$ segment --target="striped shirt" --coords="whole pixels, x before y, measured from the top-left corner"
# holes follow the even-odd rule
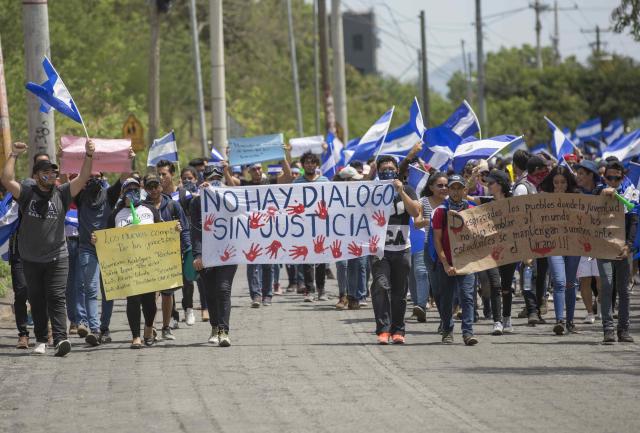
[[[428,197],[421,197],[420,202],[422,209],[422,215],[423,219],[427,222],[426,226],[422,229],[425,233],[425,244],[429,243],[428,242],[429,237],[429,232],[428,228],[430,227],[433,210]]]

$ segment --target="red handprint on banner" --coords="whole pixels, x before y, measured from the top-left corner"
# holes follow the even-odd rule
[[[224,262],[228,261],[230,258],[235,257],[236,249],[232,246],[227,245],[222,255],[220,255],[220,259],[223,263]]]
[[[378,226],[383,227],[386,225],[386,219],[385,215],[383,211],[377,211],[373,213],[372,217],[376,222]]]
[[[260,221],[263,217],[260,213],[256,212],[253,212],[249,218],[249,225],[250,229],[257,229],[265,225],[263,224],[265,223],[260,223]]]
[[[321,254],[328,249],[328,247],[324,247],[324,243],[326,239],[323,235],[318,235],[313,241],[314,248],[314,252],[318,254]]]
[[[504,247],[500,245],[497,245],[492,249],[491,256],[493,259],[497,261],[501,259],[502,257],[502,253],[504,249]]]
[[[272,258],[277,258],[278,253],[280,249],[286,251],[279,240],[274,240],[266,249],[267,254],[269,254],[269,258],[274,259]]]
[[[376,235],[376,236],[371,237],[369,240],[369,250],[371,254],[376,254],[378,250],[378,245],[377,245],[379,241],[379,236]]]
[[[341,247],[341,241],[335,239],[331,245],[331,251],[334,258],[339,258],[342,256]]]
[[[301,257],[305,260],[308,254],[308,248],[305,246],[295,246],[289,250],[289,254],[292,259],[298,259]]]
[[[356,244],[353,240],[348,246],[348,250],[350,254],[354,256],[359,257],[362,255],[363,251],[362,247]]]
[[[286,208],[289,215],[298,215],[304,213],[305,209],[304,204],[300,203],[296,205],[295,206],[291,205]]]
[[[243,253],[248,261],[253,262],[256,258],[262,254],[262,248],[257,244],[252,243],[251,247],[248,252],[243,250]]]
[[[578,241],[583,248],[583,251],[587,253],[591,251],[592,247],[588,239],[581,237]]]
[[[264,221],[267,222],[270,220],[275,219],[276,215],[277,215],[278,211],[277,207],[273,206],[269,206],[266,210],[265,214],[263,216]]]
[[[318,204],[317,209],[315,213],[320,219],[325,220],[327,219],[328,215],[328,211],[325,200],[321,200]]]
[[[212,226],[215,217],[214,214],[211,214],[207,216],[203,224],[203,229],[206,231],[212,231],[211,224]]]

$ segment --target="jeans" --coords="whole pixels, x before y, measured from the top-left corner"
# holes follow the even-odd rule
[[[199,274],[197,279],[196,279],[198,290],[200,302],[200,306],[202,310],[208,309],[207,301],[206,297],[206,293],[204,289],[204,284]]]
[[[157,311],[156,300],[156,292],[152,292],[148,293],[127,297],[126,313],[133,339],[140,337],[140,319],[141,317],[140,310],[141,305],[145,321],[145,326],[149,327],[153,326],[155,317]]]
[[[492,318],[494,322],[502,322],[501,301],[501,280],[499,270],[498,268],[492,268],[481,272],[488,281],[490,289],[490,298]]]
[[[47,343],[48,339],[48,329],[47,322],[49,317],[51,321],[53,340],[54,344],[67,339],[67,321],[65,292],[69,268],[69,257],[63,257],[47,263],[32,262],[23,260],[23,267],[28,289],[28,297],[31,308],[34,324],[34,332],[37,342]]]
[[[369,256],[373,281],[371,289],[372,302],[376,321],[376,335],[385,332],[404,335],[405,331],[405,325],[404,318],[406,307],[407,277],[410,270],[410,250],[403,251],[385,251],[384,256],[380,258],[376,256]]]
[[[85,305],[82,274],[79,262],[79,243],[78,238],[70,237],[67,240],[67,249],[69,254],[68,259],[69,265],[66,288],[66,303],[67,315],[71,323],[89,325],[87,318],[87,314],[85,310]]]
[[[273,265],[257,264],[259,265],[247,264],[247,277],[249,285],[249,290],[251,299],[267,297],[272,297],[273,287]]]
[[[628,259],[616,260],[609,260],[597,259],[598,267],[601,280],[601,289],[600,298],[603,329],[606,331],[614,329],[613,314],[612,308],[613,300],[614,281],[617,292],[618,300],[618,322],[617,329],[620,331],[628,331],[629,327],[629,293],[628,286],[631,270],[631,266]]]
[[[517,267],[518,263],[511,263],[503,265],[498,268],[501,282],[502,308],[502,314],[503,318],[507,317],[511,317],[511,313],[513,294],[512,290],[513,280],[514,274]]]
[[[424,256],[425,252],[423,250],[411,255],[411,271],[409,275],[409,291],[414,305],[419,306],[425,310],[429,295],[430,285]]]
[[[454,328],[453,315],[453,299],[455,291],[459,293],[459,300],[462,310],[462,335],[473,335],[474,307],[474,285],[475,279],[474,274],[450,276],[446,274],[442,263],[438,263],[436,270],[437,282],[432,288],[435,297],[439,299],[439,311],[441,317],[443,332],[452,332]]]
[[[183,275],[182,279],[183,281],[182,292],[183,294],[181,303],[182,307],[185,311],[189,308],[193,308],[193,303],[194,285],[193,281],[187,280]]]
[[[338,285],[339,293],[339,297],[347,296],[348,290],[348,260],[336,261],[336,267],[337,273],[336,277]]]
[[[564,316],[565,304],[566,302],[566,320],[571,323],[574,318],[575,307],[576,303],[576,275],[580,257],[568,256],[553,256],[548,257],[549,269],[554,288],[553,292],[554,308],[556,321],[564,321]]]
[[[100,270],[97,255],[93,251],[81,249],[79,252],[79,266],[81,271],[82,283],[80,289],[82,293],[80,299],[84,301],[83,309],[78,309],[80,318],[78,322],[88,324],[89,328],[92,332],[97,332],[100,328],[100,323],[98,315],[98,293],[101,284],[100,277]],[[105,303],[110,302],[113,306],[113,301],[107,301],[103,298],[103,312]]]
[[[293,287],[304,284],[304,276],[303,272],[302,265],[294,265],[288,264],[290,265],[285,265],[287,271],[289,282],[289,287]]]
[[[23,264],[18,253],[10,253],[10,259],[12,286],[14,293],[14,310],[16,325],[19,336],[29,336],[29,332],[27,327],[28,319],[27,303],[28,293],[28,289],[23,269]]]
[[[360,301],[365,301],[367,296],[366,275],[366,263],[368,260],[367,256],[363,256],[347,260],[347,273],[348,281],[347,288],[347,293],[350,298]]]
[[[225,266],[221,266],[206,268],[200,272],[201,279],[207,298],[207,303],[210,317],[209,320],[213,329],[218,329],[228,332],[229,328],[231,305],[231,293],[232,283],[237,269],[237,265],[229,265]]]
[[[317,286],[318,292],[324,292],[325,281],[326,277],[326,264],[302,264],[303,270],[305,290],[307,292],[315,292]],[[315,277],[315,286],[314,283],[314,275]]]
[[[279,285],[280,271],[280,265],[278,264],[274,264],[273,267],[272,276],[273,274],[273,282],[272,280],[273,286],[278,285]]]

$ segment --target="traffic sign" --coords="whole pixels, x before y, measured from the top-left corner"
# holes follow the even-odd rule
[[[123,138],[130,138],[132,147],[135,152],[143,151],[146,147],[144,139],[144,130],[142,125],[138,119],[131,113],[126,120],[123,126]]]

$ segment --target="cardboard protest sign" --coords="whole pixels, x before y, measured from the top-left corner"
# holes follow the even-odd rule
[[[175,229],[176,225],[175,221],[161,223],[136,225],[96,231],[97,240],[96,247],[107,300],[124,298],[129,296],[178,287],[182,285],[182,270],[179,233]]]
[[[230,165],[243,165],[275,160],[284,160],[283,134],[275,134],[262,136],[239,138],[228,138],[229,148],[229,161]]]
[[[460,212],[449,211],[448,217],[453,266],[462,274],[477,272],[505,264],[536,258],[551,256],[586,256],[595,258],[614,259],[624,247],[625,229],[623,206],[615,198],[580,194],[554,194],[542,193],[499,200]]]
[[[202,207],[203,264],[208,267],[229,264],[327,263],[367,255],[383,255],[386,236],[393,236],[387,230],[387,220],[392,208],[395,190],[391,182],[319,182],[278,185],[219,188],[210,187],[203,190],[201,195]]]
[[[131,171],[131,161],[129,158],[129,150],[131,146],[131,139],[110,139],[92,138],[95,145],[95,151],[93,157],[92,171],[114,172],[118,173]],[[85,145],[86,137],[61,136],[61,145],[62,151],[60,159],[60,169],[62,173],[79,173],[83,163],[85,155]]]

